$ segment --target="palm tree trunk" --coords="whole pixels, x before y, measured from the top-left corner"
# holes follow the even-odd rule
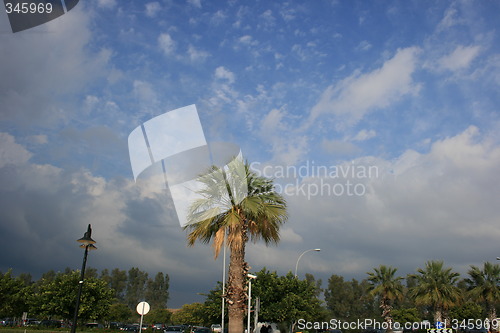
[[[488,313],[489,315],[489,321],[490,327],[489,332],[498,332],[498,326],[494,325],[495,321],[497,317],[496,313],[496,309],[495,306],[490,304]],[[497,323],[497,325],[500,324],[500,323]]]
[[[227,292],[228,306],[229,326],[228,327],[229,333],[244,333],[244,326],[243,324],[245,316],[247,295],[245,289],[245,279],[248,269],[246,262],[244,260],[245,247],[244,246],[239,249],[231,248],[230,261],[228,276],[228,288]]]
[[[443,321],[442,320],[442,312],[441,308],[437,307],[435,310],[434,317],[434,321],[435,323]]]

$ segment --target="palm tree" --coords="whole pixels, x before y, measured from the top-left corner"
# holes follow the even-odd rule
[[[248,265],[245,261],[245,247],[249,239],[255,242],[261,238],[267,244],[279,242],[279,228],[287,220],[286,203],[283,197],[275,192],[271,180],[262,177],[251,171],[248,163],[244,163],[239,159],[235,159],[228,166],[228,171],[213,166],[209,172],[199,177],[199,181],[202,185],[198,193],[201,197],[193,202],[189,209],[187,229],[190,231],[187,237],[189,246],[193,246],[197,240],[207,243],[212,242],[216,259],[226,239],[230,252],[230,259],[226,297],[228,305],[229,333],[243,333],[243,322],[245,315],[247,294],[245,287],[246,275],[248,271]]]
[[[410,295],[415,298],[416,305],[432,306],[434,311],[434,322],[442,322],[443,313],[460,301],[460,290],[456,285],[460,276],[457,272],[452,272],[451,268],[443,268],[443,261],[428,261],[424,269],[420,268],[416,271],[420,274],[411,275],[416,279],[417,284],[410,291]]]
[[[465,279],[466,282],[470,291],[471,296],[479,302],[485,302],[488,312],[488,317],[491,323],[497,318],[496,313],[496,307],[500,302],[500,265],[489,263],[491,262],[485,262],[482,270],[471,264],[471,268],[468,272],[470,278]]]
[[[374,272],[367,272],[370,285],[369,289],[372,296],[378,296],[380,300],[379,306],[382,310],[382,316],[391,328],[392,324],[392,315],[391,317],[392,304],[394,300],[402,300],[403,296],[403,286],[401,282],[402,277],[395,277],[396,270],[398,269],[382,265],[378,268],[374,268]]]

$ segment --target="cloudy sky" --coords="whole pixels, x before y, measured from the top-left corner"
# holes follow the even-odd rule
[[[199,294],[210,290],[221,277],[222,259],[214,260],[209,246],[198,244],[190,249],[171,203],[161,193],[134,181],[128,150],[127,136],[140,124],[168,111],[196,103],[207,142],[225,141],[237,145],[256,171],[272,177],[288,201],[289,221],[282,228],[280,245],[267,248],[261,243],[248,245],[247,259],[255,272],[264,266],[281,274],[294,270],[298,256],[307,249],[322,248],[320,253],[307,253],[300,261],[299,276],[308,272],[326,281],[333,273],[362,280],[370,269],[381,264],[396,266],[401,276],[414,271],[428,260],[439,259],[460,272],[500,256],[500,23],[498,1],[253,1],[160,0],[151,2],[120,0],[82,0],[72,11],[44,25],[13,34],[5,11],[0,12],[0,259],[0,271],[29,272],[36,277],[49,269],[80,268],[83,253],[76,243],[91,222],[99,250],[91,253],[88,265],[100,269],[138,267],[153,274],[160,271],[170,274],[171,307],[204,299]]]

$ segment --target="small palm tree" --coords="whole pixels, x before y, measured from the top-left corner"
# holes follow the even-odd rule
[[[395,277],[396,270],[398,269],[382,265],[378,268],[374,268],[374,272],[368,272],[368,281],[370,285],[369,289],[372,296],[378,296],[380,301],[379,306],[382,310],[382,316],[387,323],[392,327],[392,315],[391,317],[392,304],[394,300],[402,300],[403,296],[403,286],[401,282],[402,277]]]
[[[432,306],[434,311],[434,322],[442,322],[443,312],[447,311],[450,307],[458,303],[460,299],[460,290],[456,285],[460,276],[457,272],[452,272],[451,268],[443,269],[444,261],[428,261],[424,269],[420,268],[416,271],[420,274],[411,275],[416,279],[417,284],[410,291],[410,295],[414,298],[417,305]]]
[[[227,245],[230,250],[230,259],[226,297],[228,305],[229,327],[229,333],[243,333],[243,322],[245,314],[247,296],[245,290],[246,275],[249,267],[245,261],[245,247],[249,239],[255,241],[262,239],[267,244],[279,242],[279,228],[287,220],[286,203],[282,196],[274,191],[272,181],[258,175],[251,171],[248,163],[244,163],[239,159],[234,159],[227,171],[214,167],[198,179],[202,185],[198,193],[202,197],[193,202],[190,208],[188,216],[188,224],[185,228],[190,230],[187,237],[189,246],[193,246],[197,240],[207,243],[212,242],[216,259],[224,243],[227,238]]]
[[[490,323],[497,319],[496,312],[496,307],[500,302],[500,265],[493,264],[489,262],[485,262],[482,270],[474,265],[473,264],[468,272],[470,278],[465,279],[466,282],[471,295],[476,301],[485,303],[488,311],[488,316]]]

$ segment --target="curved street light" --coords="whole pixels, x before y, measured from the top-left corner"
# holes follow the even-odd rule
[[[304,251],[298,258],[296,263],[295,272],[295,276],[297,279],[297,275],[298,265],[301,258],[304,254],[311,251],[315,251],[318,252],[322,250],[318,248],[319,249],[312,249]]]
[[[85,232],[83,237],[77,240],[77,242],[82,243],[80,247],[85,249],[82,267],[79,282],[79,287],[76,302],[74,315],[73,322],[71,329],[71,333],[75,333],[77,324],[78,314],[83,283],[88,251],[98,249],[93,244],[97,243],[91,238],[92,229],[90,223],[88,226],[87,232]]]

